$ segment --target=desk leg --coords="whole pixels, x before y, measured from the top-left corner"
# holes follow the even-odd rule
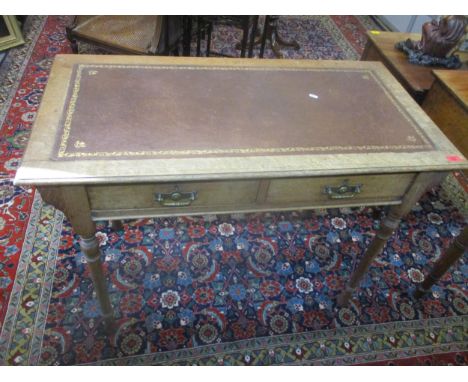
[[[112,332],[114,324],[114,316],[108,293],[104,274],[101,261],[101,253],[97,239],[95,235],[96,231],[95,223],[91,220],[91,212],[86,191],[83,186],[65,186],[61,187],[39,187],[39,191],[44,201],[52,205],[63,212],[67,217],[71,223],[74,230],[80,237],[80,247],[86,258],[93,282],[98,301],[108,332]]]
[[[445,173],[421,173],[416,178],[414,182],[403,198],[402,203],[391,207],[388,214],[385,219],[381,222],[381,226],[375,237],[369,246],[352,275],[348,285],[338,297],[337,301],[339,306],[345,306],[348,304],[353,292],[359,285],[362,279],[367,272],[370,265],[376,256],[381,253],[388,240],[398,226],[402,217],[406,215],[425,192],[427,188],[440,182],[447,174]]]
[[[433,269],[423,282],[415,292],[414,297],[419,298],[423,296],[445,273],[445,272],[463,256],[465,250],[468,250],[468,226],[463,229],[462,233],[458,236],[447,250],[438,260],[434,265]]]

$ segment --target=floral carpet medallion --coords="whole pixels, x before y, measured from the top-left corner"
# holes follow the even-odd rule
[[[4,98],[2,134],[0,241],[0,303],[0,318],[4,317],[0,335],[0,363],[12,365],[63,365],[82,364],[105,365],[253,365],[308,364],[336,365],[355,364],[467,364],[468,266],[464,257],[420,302],[411,297],[416,286],[466,223],[464,217],[439,188],[428,192],[405,219],[380,256],[375,260],[348,308],[337,307],[336,299],[380,224],[376,215],[385,213],[385,208],[318,210],[306,217],[299,212],[168,218],[126,221],[122,231],[113,231],[107,222],[98,223],[98,237],[116,319],[116,329],[110,337],[105,332],[84,257],[69,224],[60,212],[43,203],[39,194],[31,190],[13,187],[11,180],[22,154],[54,53],[70,51],[63,29],[71,18],[32,18],[30,24],[42,32],[23,53],[28,64],[16,64],[19,75],[11,69],[0,78],[20,81]],[[349,16],[285,17],[279,29],[309,31],[297,35],[302,51],[285,51],[287,57],[357,59],[365,42],[365,29],[372,27],[369,18]],[[213,34],[214,47],[222,51],[238,31],[220,29]]]

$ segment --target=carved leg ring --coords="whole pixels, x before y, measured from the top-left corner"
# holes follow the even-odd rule
[[[93,282],[98,302],[105,322],[106,328],[109,332],[113,329],[114,319],[113,310],[110,301],[106,285],[104,274],[100,257],[101,252],[99,246],[97,238],[93,236],[88,238],[80,237],[80,245],[81,249],[85,255]]]

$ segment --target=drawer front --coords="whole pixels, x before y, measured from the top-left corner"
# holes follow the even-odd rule
[[[333,177],[279,179],[271,180],[266,195],[265,204],[285,204],[296,205],[321,204],[325,205],[330,204],[353,204],[356,202],[388,202],[398,200],[402,197],[414,179],[416,174],[390,174],[384,175],[341,176]]]
[[[147,184],[100,186],[89,186],[87,190],[92,210],[140,209],[145,208],[181,208],[186,209],[210,206],[232,206],[238,204],[254,204],[257,196],[259,181],[253,180],[251,181],[213,181]]]
[[[88,186],[87,191],[94,218],[177,215],[242,211],[277,210],[323,207],[387,204],[398,203],[414,180],[416,173],[399,174],[343,176],[304,178],[291,178],[250,180],[190,182],[147,184],[100,186]]]

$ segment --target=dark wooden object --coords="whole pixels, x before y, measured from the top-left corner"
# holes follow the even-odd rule
[[[266,16],[265,21],[264,28],[261,41],[260,54],[260,58],[263,58],[265,46],[267,41],[269,41],[271,45],[271,48],[277,58],[282,58],[284,57],[280,50],[282,46],[283,47],[292,47],[297,50],[300,48],[299,44],[295,41],[288,41],[283,39],[279,34],[277,25],[278,25],[279,16]]]
[[[425,111],[444,133],[461,152],[466,157],[468,157],[468,71],[457,71],[435,70],[433,72],[435,80],[424,101],[422,107]],[[468,171],[464,170],[464,174],[468,177]]]
[[[91,211],[85,187],[71,187],[63,186],[61,187],[40,187],[38,188],[44,201],[63,211],[73,226],[74,232],[80,236],[80,247],[85,256],[94,286],[94,290],[100,307],[105,326],[108,332],[112,333],[115,324],[113,310],[107,290],[107,283],[102,265],[101,254],[98,241],[95,235],[96,231],[96,227],[95,223],[91,218]]]
[[[236,45],[236,49],[240,49],[240,58],[250,57],[249,58],[253,57],[253,50],[255,37],[257,30],[259,16],[196,16],[196,20],[197,30],[196,29],[197,41],[196,56],[201,56],[201,40],[206,37],[206,50],[205,54],[208,58],[210,55],[215,56],[230,57],[230,56],[211,50],[211,37],[214,24],[226,24],[233,25],[241,29],[242,29],[242,39],[240,43]],[[184,36],[191,36],[192,20],[186,20],[184,27],[185,27]],[[190,48],[184,48],[184,55],[190,55]],[[186,17],[190,19],[191,15]]]

